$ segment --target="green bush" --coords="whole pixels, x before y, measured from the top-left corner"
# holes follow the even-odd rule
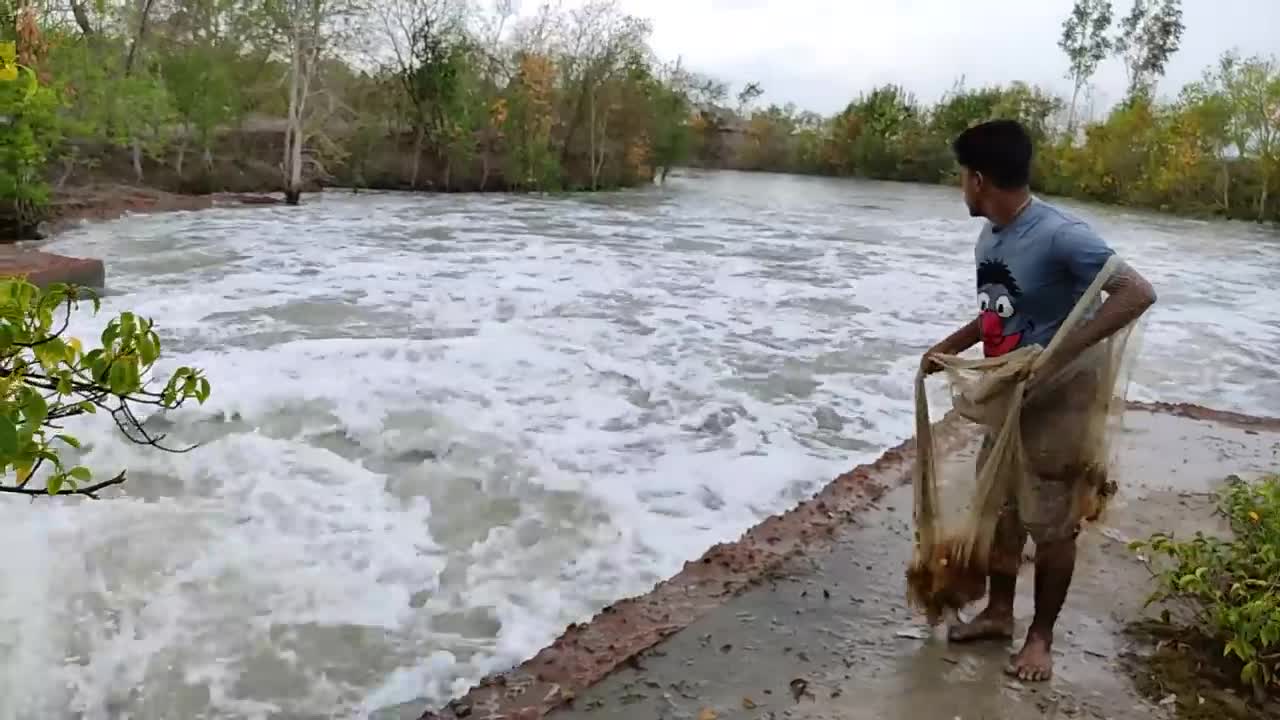
[[[48,188],[43,173],[53,147],[60,139],[57,117],[59,97],[53,90],[39,84],[34,72],[17,64],[15,46],[10,42],[0,42],[0,234],[6,224],[6,216],[11,214],[20,236],[25,226],[35,223],[29,209],[41,207],[48,199]]]
[[[191,398],[203,404],[211,387],[200,371],[182,366],[163,382],[150,377],[162,348],[151,321],[126,312],[110,322],[100,335],[100,347],[86,348],[79,340],[65,335],[72,313],[85,301],[98,311],[98,299],[83,289],[57,284],[43,291],[22,279],[0,278],[0,493],[31,495],[79,494],[95,498],[99,490],[125,481],[124,471],[106,480],[95,481],[89,468],[67,465],[62,454],[80,447],[79,441],[62,428],[67,420],[81,415],[107,411],[129,440],[163,449],[163,437],[150,434],[134,411],[139,405],[173,410]]]
[[[1280,684],[1280,475],[1272,475],[1249,484],[1233,476],[1220,500],[1220,509],[1229,521],[1234,535],[1227,540],[1198,533],[1191,540],[1179,541],[1168,535],[1158,533],[1145,542],[1135,542],[1131,547],[1170,562],[1156,574],[1158,585],[1147,604],[1179,601],[1192,610],[1202,632],[1220,645],[1224,657],[1240,664],[1240,678],[1259,694]]]

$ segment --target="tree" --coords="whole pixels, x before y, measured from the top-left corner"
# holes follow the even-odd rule
[[[608,130],[612,117],[610,96],[616,96],[619,89],[612,84],[644,54],[651,27],[649,22],[624,13],[615,0],[591,0],[569,14],[568,21],[560,30],[563,36],[558,51],[562,85],[569,94],[570,110],[560,149],[561,166],[567,168],[572,164],[575,147],[574,142],[581,128],[586,125],[588,169],[591,189],[598,189],[600,175],[608,153]]]
[[[125,482],[125,472],[97,482],[89,468],[68,464],[64,454],[81,446],[76,437],[61,431],[66,420],[101,410],[110,414],[119,429],[133,442],[164,449],[164,436],[152,435],[136,412],[141,405],[172,411],[192,399],[202,404],[210,394],[210,384],[200,371],[185,367],[178,368],[166,381],[158,382],[151,377],[162,349],[152,321],[125,312],[110,322],[101,334],[101,346],[87,350],[79,340],[65,335],[72,314],[86,301],[98,312],[98,298],[72,286],[56,284],[43,291],[22,279],[2,279],[0,285],[0,493],[31,495],[77,494],[95,498],[102,489]]]
[[[692,130],[689,124],[692,108],[690,97],[690,87],[696,80],[683,69],[682,62],[678,61],[664,70],[666,77],[646,76],[646,91],[649,95],[652,111],[652,158],[654,168],[660,172],[661,179],[664,183],[672,168],[687,161],[691,151],[692,141]]]
[[[1112,41],[1108,34],[1112,19],[1112,5],[1110,0],[1076,0],[1071,13],[1064,22],[1062,35],[1057,45],[1067,54],[1069,61],[1069,70],[1067,77],[1073,81],[1073,91],[1068,114],[1068,135],[1074,136],[1077,101],[1081,91],[1095,73],[1101,61],[1106,58],[1112,48]]]
[[[736,97],[738,102],[737,111],[738,115],[745,116],[755,101],[763,95],[764,90],[759,82],[754,81],[746,84]]]
[[[425,147],[437,164],[444,160],[465,92],[466,68],[472,62],[471,41],[465,30],[466,6],[454,0],[388,0],[380,8],[382,31],[391,48],[393,69],[410,108],[414,140],[410,187],[417,188],[422,154]]]
[[[282,165],[286,202],[292,205],[298,204],[302,192],[304,161],[321,168],[316,147],[310,155],[303,150],[314,140],[324,143],[324,117],[313,117],[313,103],[320,91],[317,81],[322,63],[350,39],[353,22],[361,10],[358,0],[266,0],[268,14],[287,51],[287,112]],[[335,98],[329,97],[328,110],[333,111]]]
[[[1221,59],[1217,73],[1212,79],[1225,99],[1229,112],[1228,129],[1240,158],[1254,157],[1257,161],[1260,186],[1256,204],[1257,220],[1267,219],[1272,183],[1280,173],[1280,67],[1274,57],[1256,56],[1242,60],[1235,53],[1229,52]]]
[[[1167,62],[1180,48],[1181,37],[1185,27],[1182,21],[1181,0],[1134,0],[1133,6],[1121,23],[1120,32],[1113,42],[1114,49],[1124,61],[1128,77],[1128,94],[1131,98],[1137,95],[1150,93],[1156,80],[1163,76]]]
[[[35,234],[41,208],[48,200],[48,187],[43,174],[49,156],[61,138],[57,112],[60,98],[52,89],[40,83],[35,69],[18,63],[19,50],[16,41],[0,41],[0,237],[7,236],[17,239]]]

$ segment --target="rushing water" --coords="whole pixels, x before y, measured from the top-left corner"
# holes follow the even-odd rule
[[[215,392],[207,406],[154,421],[179,437],[205,443],[191,455],[141,452],[94,418],[83,429],[87,463],[103,472],[129,467],[125,496],[95,502],[0,502],[0,718],[406,717],[531,654],[563,629],[620,596],[641,592],[713,543],[729,538],[910,434],[910,383],[919,352],[972,313],[972,243],[978,228],[952,189],[758,175],[674,177],[666,188],[575,198],[331,193],[299,208],[240,208],[136,218],[80,228],[51,243],[51,250],[104,258],[111,288],[103,314],[132,309],[158,320],[169,361],[207,367]],[[1240,224],[1198,222],[1090,207],[1075,207],[1156,283],[1162,298],[1147,327],[1135,395],[1256,412],[1280,412],[1280,381],[1272,359],[1280,341],[1280,241],[1273,232]],[[74,330],[93,333],[103,320],[81,319]]]

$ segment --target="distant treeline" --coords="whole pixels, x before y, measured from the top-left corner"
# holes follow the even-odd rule
[[[1169,57],[1177,50],[1182,28],[1179,0],[1137,0],[1113,33],[1110,1],[1079,0],[1064,24],[1060,46],[1066,53],[1075,91],[1069,100],[1019,82],[1004,87],[956,88],[932,107],[921,103],[900,86],[885,86],[860,96],[832,118],[787,107],[750,108],[761,88],[745,87],[734,110],[707,110],[694,119],[695,163],[702,166],[875,178],[933,183],[950,182],[956,173],[949,142],[971,124],[998,117],[1019,119],[1030,129],[1037,146],[1033,183],[1036,190],[1057,195],[1178,212],[1258,220],[1280,220],[1280,205],[1274,197],[1280,180],[1280,65],[1274,57],[1241,57],[1230,51],[1171,100],[1157,101],[1152,90]],[[1080,122],[1077,103],[1099,63],[1114,55],[1123,62],[1130,81],[1126,98],[1101,119]]]
[[[593,0],[569,12],[547,3],[531,15],[517,16],[511,0],[498,0],[485,10],[464,0],[0,0],[0,233],[37,215],[51,192],[108,180],[183,192],[283,190],[290,200],[321,184],[420,190],[591,190],[647,183],[680,164],[947,183],[956,172],[948,144],[963,128],[995,116],[1022,119],[1037,140],[1034,186],[1043,192],[1185,212],[1275,221],[1280,214],[1273,190],[1280,178],[1280,70],[1275,59],[1229,54],[1172,100],[1156,100],[1152,90],[1182,37],[1180,0],[1135,0],[1127,15],[1114,24],[1110,0],[1077,0],[1060,40],[1075,89],[1070,100],[1024,84],[955,89],[934,106],[925,106],[900,86],[885,86],[863,94],[832,118],[781,106],[757,107],[762,88],[748,83],[731,103],[726,85],[657,58],[649,46],[650,24],[621,11],[614,0]],[[1112,56],[1124,64],[1130,81],[1126,99],[1101,119],[1078,120],[1077,106],[1099,64]]]
[[[54,190],[105,180],[193,192],[217,190],[283,190],[291,199],[318,182],[422,190],[523,190],[596,189],[645,183],[688,157],[692,110],[710,83],[656,57],[649,46],[650,24],[621,11],[613,0],[595,0],[568,12],[548,3],[531,16],[517,17],[510,1],[484,11],[464,0],[0,0],[0,215],[35,211]]]

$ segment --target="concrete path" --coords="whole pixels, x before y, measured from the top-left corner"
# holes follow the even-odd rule
[[[791,718],[953,720],[1095,717],[1122,720],[1163,716],[1162,709],[1140,698],[1120,662],[1128,644],[1121,628],[1140,614],[1149,584],[1147,571],[1126,548],[1127,542],[1162,529],[1184,534],[1216,527],[1207,493],[1231,472],[1246,477],[1280,469],[1280,433],[1141,411],[1129,413],[1121,440],[1120,491],[1101,522],[1084,533],[1075,584],[1059,625],[1056,677],[1050,684],[1035,686],[1006,679],[1001,670],[1014,645],[954,646],[928,636],[920,620],[905,608],[903,573],[910,554],[910,487],[898,487],[846,525],[826,551],[789,558],[766,581],[719,606],[594,686],[578,693],[570,706],[552,714],[562,720],[579,717],[657,720],[732,718]],[[1021,632],[1030,614],[1030,568],[1023,570],[1018,610]],[[952,463],[972,462],[973,444],[947,458]]]

